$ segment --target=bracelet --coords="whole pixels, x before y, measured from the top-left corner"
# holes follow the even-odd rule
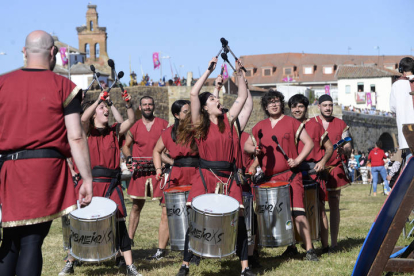
[[[159,169],[162,170],[162,168],[156,168],[157,171]]]
[[[125,107],[128,109],[132,108],[132,104],[128,105],[129,104],[125,104]]]

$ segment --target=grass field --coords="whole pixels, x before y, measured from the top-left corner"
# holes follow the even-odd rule
[[[340,204],[341,212],[341,220],[339,238],[339,245],[341,252],[334,254],[320,256],[320,242],[314,243],[320,262],[310,262],[302,260],[305,255],[305,251],[298,247],[301,253],[296,259],[287,259],[279,257],[285,248],[269,249],[265,248],[260,251],[262,268],[254,271],[259,275],[308,276],[319,275],[350,275],[363,242],[370,227],[382,205],[386,197],[379,193],[377,197],[369,196],[370,185],[361,185],[355,184],[343,190]],[[145,258],[153,254],[158,246],[157,240],[161,209],[157,202],[147,201],[144,207],[140,223],[135,238],[135,246],[133,250],[133,256],[139,271],[144,275],[176,275],[182,260],[182,254],[178,252],[169,252],[168,256],[159,262],[146,261]],[[51,230],[43,246],[43,256],[44,262],[43,275],[57,275],[64,265],[63,257],[67,254],[62,250],[62,238],[61,219],[53,221]],[[240,261],[235,257],[223,260],[203,259],[199,267],[194,266],[190,267],[190,275],[201,275],[205,276],[218,275],[240,275]],[[122,275],[124,271],[120,271],[112,261],[101,264],[85,264],[75,268],[75,275]],[[401,234],[397,245],[407,245],[412,239],[404,239]],[[131,209],[131,201],[126,195],[126,208]],[[327,213],[329,219],[329,209],[327,204]]]

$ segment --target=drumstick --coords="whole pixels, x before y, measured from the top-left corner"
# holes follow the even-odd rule
[[[272,139],[277,145],[277,146],[280,150],[284,156],[284,157],[287,161],[289,158],[286,153],[285,153],[283,149],[278,142],[277,138],[274,134],[272,137]]]

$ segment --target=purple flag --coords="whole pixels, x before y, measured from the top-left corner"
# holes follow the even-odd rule
[[[155,69],[156,69],[160,67],[159,54],[158,52],[154,52],[153,55],[154,70]]]
[[[60,52],[62,63],[62,65],[64,65],[68,64],[68,58],[66,56],[66,47],[62,47],[60,48]]]
[[[325,94],[330,95],[330,85],[325,85]]]

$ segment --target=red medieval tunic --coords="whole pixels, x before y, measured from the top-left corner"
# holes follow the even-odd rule
[[[323,158],[325,154],[325,150],[323,146],[323,142],[325,138],[328,134],[321,125],[317,123],[313,120],[307,120],[305,124],[305,128],[308,134],[314,142],[314,146],[312,150],[305,160],[304,162],[312,162],[317,163]],[[319,181],[320,182],[319,189],[319,200],[324,201],[327,199],[326,184]],[[298,151],[300,152],[304,149],[304,144],[299,140],[298,147]],[[309,176],[315,181],[317,180],[318,176],[314,174]]]
[[[235,155],[237,168],[238,168],[242,169],[242,173],[247,173],[250,167],[254,160],[253,155],[249,154],[244,151],[244,145],[250,136],[247,132],[242,132],[240,139],[240,147],[239,144],[239,139],[236,140],[236,145],[235,149],[236,153]],[[252,192],[251,187],[247,184],[249,183],[245,183],[242,187],[242,191],[245,192]]]
[[[71,157],[70,149],[64,119],[64,110],[70,103],[80,90],[73,82],[48,70],[30,69],[23,69],[1,76],[0,81],[0,153],[29,149],[54,148],[67,157]],[[42,223],[65,215],[76,209],[76,196],[72,177],[66,159],[50,158],[40,158],[36,159],[25,159],[5,161],[0,172],[0,201],[2,205],[2,211],[3,227],[12,227]]]
[[[128,133],[133,140],[132,156],[134,161],[139,160],[148,161],[152,164],[153,149],[154,149],[156,143],[161,135],[162,131],[166,129],[168,125],[168,122],[155,116],[153,125],[151,127],[150,131],[148,131],[141,118],[131,128]],[[162,199],[162,192],[159,186],[159,182],[155,177],[155,171],[136,171],[132,177],[128,189],[128,193],[132,199],[146,199],[148,189],[150,192],[151,199]]]
[[[344,171],[340,156],[339,156],[335,150],[330,159],[327,163],[327,166],[330,166],[331,168],[328,179],[327,186],[327,191],[333,191],[338,190],[344,188],[348,186],[350,182],[347,178]],[[342,139],[342,134],[349,129],[349,128],[344,121],[335,117],[329,124],[328,128],[326,130],[332,143],[335,144]],[[323,120],[318,116],[309,119],[323,126]],[[342,158],[345,160],[344,155]]]
[[[191,150],[189,146],[180,144],[178,144],[172,140],[171,134],[173,125],[162,132],[161,137],[165,147],[168,151],[171,158],[175,160],[179,158],[186,157],[198,157],[198,153]],[[198,168],[194,167],[179,167],[173,166],[167,180],[168,182],[164,188],[166,189],[171,187],[192,185],[191,178],[198,172]],[[164,204],[164,195],[161,203]]]
[[[120,169],[120,149],[121,143],[118,138],[119,137],[118,133],[120,125],[116,123],[104,130],[100,130],[93,127],[88,137],[88,144],[91,163],[91,169],[92,169],[98,166],[113,170]],[[117,204],[118,208],[117,218],[127,217],[127,213],[125,208],[123,195],[121,187],[118,184],[109,198]],[[111,181],[109,178],[107,182],[93,182],[93,196],[105,197],[108,190],[110,187]],[[94,175],[93,179],[106,179],[108,178],[96,177]],[[78,190],[82,184],[82,179],[77,186]],[[78,170],[75,163],[76,173]]]
[[[272,128],[271,122],[270,118],[258,122],[252,129],[252,134],[257,143],[259,143],[258,133],[261,129],[263,136],[261,140],[263,155],[259,156],[259,163],[265,175],[271,179],[268,181],[290,181],[291,189],[291,204],[293,211],[305,211],[303,202],[304,194],[304,190],[302,182],[302,175],[298,172],[291,182],[290,180],[292,173],[289,166],[282,153],[272,139],[273,134],[277,137],[278,142],[289,158],[295,159],[298,155],[297,144],[303,125],[296,119],[284,115],[282,119]]]
[[[230,125],[227,114],[224,114],[224,119],[225,129],[223,133],[220,133],[219,126],[211,122],[209,128],[207,136],[203,139],[195,139],[198,147],[200,159],[211,161],[222,161],[234,163],[235,149],[234,137],[237,133],[234,126],[230,127]],[[225,177],[219,176],[208,169],[201,169],[207,189],[207,193],[215,193],[221,190],[227,191],[224,186],[230,185],[231,180]],[[187,204],[191,203],[192,199],[206,192],[200,173],[197,173],[193,179],[193,184],[187,200]],[[236,182],[234,178],[230,188],[230,189],[227,195],[239,201],[240,205],[240,208],[243,208],[242,193],[241,189]],[[222,171],[226,174],[234,176],[234,172]]]

